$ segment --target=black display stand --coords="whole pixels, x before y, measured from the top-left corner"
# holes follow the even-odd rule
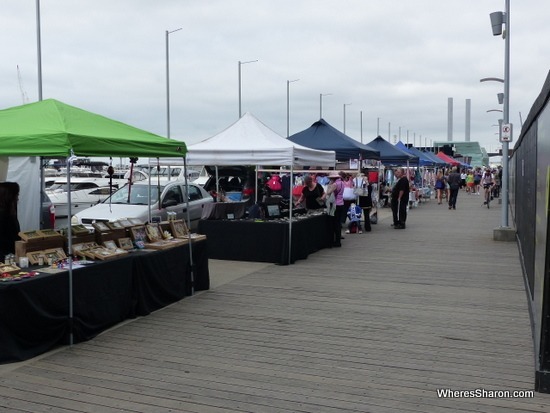
[[[284,265],[289,264],[289,223],[285,221],[226,220],[199,220],[198,232],[207,236],[209,246],[208,255],[213,259],[264,262],[269,262]],[[332,246],[332,234],[327,215],[321,214],[294,221],[292,225],[292,242],[290,248],[290,264],[299,259],[306,259],[310,253]]]
[[[110,260],[73,270],[73,338],[75,343],[88,340],[110,327],[126,319],[143,316],[192,294],[191,270],[188,244],[164,250],[151,252],[135,251],[124,257]],[[70,332],[69,305],[69,274],[65,271],[57,274],[42,274],[33,278],[0,283],[0,363],[19,361],[34,357],[59,345],[68,344]],[[194,291],[209,290],[209,278],[207,241],[199,241],[192,244]]]

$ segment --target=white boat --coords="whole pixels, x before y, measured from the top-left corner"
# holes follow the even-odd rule
[[[110,193],[115,191],[128,182],[124,179],[113,179],[112,186],[112,191],[110,191],[109,178],[71,178],[70,186],[71,190],[71,211],[72,215],[98,203],[109,197]],[[56,217],[64,217],[68,216],[68,185],[66,177],[55,181],[46,191],[49,197],[55,206],[55,213]]]

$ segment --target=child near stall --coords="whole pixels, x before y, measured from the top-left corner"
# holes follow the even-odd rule
[[[357,233],[362,234],[361,225],[360,221],[362,213],[362,209],[353,202],[348,209],[347,216],[349,219],[348,229],[346,230],[346,234]]]

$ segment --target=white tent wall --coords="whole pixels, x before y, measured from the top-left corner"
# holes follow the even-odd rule
[[[20,193],[18,205],[18,218],[22,232],[36,229],[40,227],[41,202],[40,197],[40,157],[9,157],[7,172],[5,181],[17,182],[20,187]]]

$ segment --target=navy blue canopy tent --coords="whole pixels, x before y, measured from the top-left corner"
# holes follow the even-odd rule
[[[414,147],[408,147],[402,142],[400,141],[395,144],[395,147],[404,151],[413,156],[417,156],[419,160],[418,163],[419,166],[431,166],[433,165],[433,161],[426,157],[424,155],[422,152],[418,151],[420,153],[414,153],[413,151]]]
[[[424,155],[433,160],[435,165],[439,167],[443,167],[448,164],[440,158],[435,155],[434,153],[429,151],[425,152],[421,151]]]
[[[418,165],[419,160],[418,156],[412,155],[396,147],[379,136],[372,141],[368,143],[368,147],[369,146],[380,152],[380,159],[383,165],[407,165],[407,163]]]
[[[408,153],[419,158],[419,166],[432,166],[443,165],[445,164],[435,157],[435,159],[430,158],[426,153],[421,151],[417,149],[412,146],[408,147],[400,141],[395,144],[396,147],[407,152]]]
[[[290,136],[289,140],[306,147],[323,150],[331,150],[335,151],[337,160],[344,161],[351,159],[380,159],[379,151],[367,145],[361,143],[346,135],[327,123],[323,118],[313,123],[309,128]]]

